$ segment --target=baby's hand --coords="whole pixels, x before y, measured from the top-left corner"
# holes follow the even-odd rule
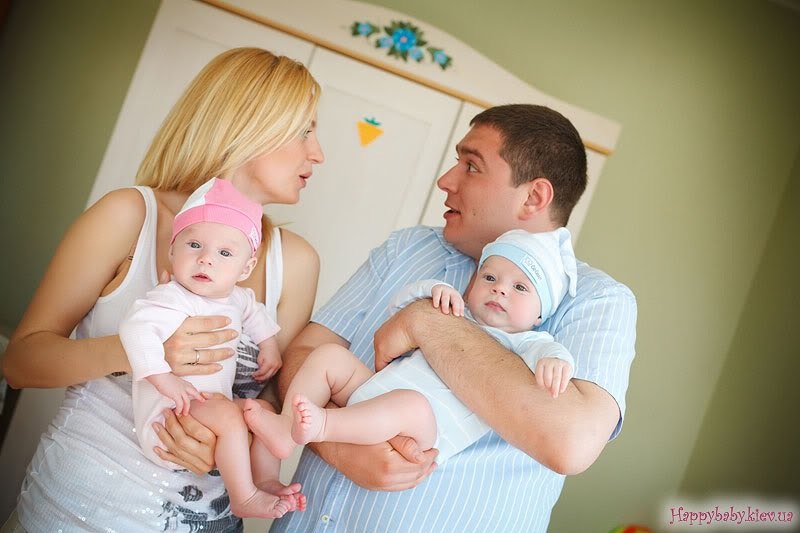
[[[176,404],[174,409],[177,415],[185,415],[189,414],[191,400],[205,401],[205,399],[195,387],[187,381],[178,377],[171,373],[150,375],[146,379],[164,396],[172,400]]]
[[[536,381],[538,385],[549,389],[552,397],[557,398],[559,394],[565,391],[572,375],[572,366],[569,362],[553,357],[543,357],[536,363],[535,372]]]
[[[453,315],[459,317],[464,315],[464,300],[460,293],[452,287],[441,284],[436,284],[431,290],[431,294],[433,306],[440,309],[445,314],[450,314],[451,310]]]
[[[276,338],[273,336],[259,344],[259,354],[257,358],[258,368],[252,375],[253,379],[259,381],[263,381],[273,376],[282,366],[282,361]]]

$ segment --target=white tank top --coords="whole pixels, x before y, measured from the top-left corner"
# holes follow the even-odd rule
[[[28,531],[105,531],[109,532],[170,531],[192,532],[241,531],[242,522],[230,513],[229,500],[217,471],[199,477],[187,471],[171,471],[160,467],[145,459],[138,445],[132,420],[131,379],[128,374],[112,375],[69,387],[58,413],[42,437],[24,480],[17,510],[21,525]],[[119,322],[133,301],[142,296],[157,283],[155,238],[156,234],[157,206],[153,190],[136,186],[144,198],[146,214],[129,271],[121,285],[109,294],[100,298],[76,329],[77,338],[117,335]],[[266,257],[266,308],[275,320],[282,282],[283,269],[280,231],[275,228]],[[251,379],[258,349],[244,337],[238,348],[235,397],[255,397],[263,386]]]

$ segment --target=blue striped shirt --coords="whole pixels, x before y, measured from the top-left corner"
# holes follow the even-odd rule
[[[379,533],[412,532],[545,532],[565,479],[507,443],[492,431],[479,441],[441,465],[416,488],[400,492],[376,492],[360,488],[309,450],[303,452],[295,479],[301,483],[308,498],[308,510],[289,514],[274,523],[271,531]],[[420,226],[394,232],[382,245],[371,252],[369,259],[312,319],[350,342],[350,348],[367,366],[374,366],[373,334],[388,317],[387,304],[396,291],[411,282],[433,277],[447,282],[463,292],[476,268],[474,260],[461,254],[444,241],[441,229]],[[630,364],[634,356],[636,303],[631,291],[602,272],[579,262],[577,293],[574,298],[567,295],[555,314],[538,328],[548,332],[574,355],[576,361],[575,378],[595,383],[610,393],[620,406],[620,419],[611,437],[618,435],[624,414]]]

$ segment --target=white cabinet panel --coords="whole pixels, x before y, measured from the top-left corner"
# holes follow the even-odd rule
[[[457,99],[329,51],[317,48],[309,68],[322,86],[322,96],[318,113],[319,138],[326,156],[325,164],[317,167],[301,197],[300,203],[292,206],[267,206],[266,210],[274,220],[308,239],[321,256],[321,271],[317,302],[323,304],[367,256],[369,250],[384,240],[391,230],[417,224],[440,165],[442,154],[448,147],[449,134],[461,103]],[[359,129],[365,128],[379,135],[373,140],[363,145]]]
[[[312,44],[229,13],[192,0],[169,0],[162,3],[119,116],[89,199],[90,205],[108,191],[133,184],[139,164],[156,131],[174,103],[191,80],[211,58],[230,48],[242,46],[257,46],[297,59],[307,64],[313,49]]]

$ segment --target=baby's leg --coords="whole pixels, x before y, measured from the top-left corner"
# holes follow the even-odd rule
[[[297,444],[291,434],[293,415],[292,398],[298,394],[302,394],[317,405],[326,405],[331,400],[338,405],[345,405],[354,390],[372,376],[373,372],[348,350],[336,344],[325,344],[311,352],[294,377],[288,390],[281,415],[270,412],[251,401],[246,402],[245,419],[251,430],[277,458],[287,458]]]
[[[412,390],[398,389],[365,401],[337,409],[326,409],[319,407],[302,394],[294,395],[294,424],[292,428],[292,435],[299,444],[324,441],[343,442],[358,444],[375,444],[386,441],[398,435],[412,437],[423,451],[434,446],[436,436],[436,424],[430,404],[422,394]]]
[[[277,496],[256,488],[251,470],[248,429],[242,417],[240,409],[232,402],[228,400],[211,399],[204,402],[192,402],[190,413],[201,423],[213,431],[217,437],[215,460],[231,500],[231,511],[240,517],[279,518],[292,509],[294,500],[288,496]]]
[[[301,483],[286,485],[280,482],[280,460],[272,454],[259,438],[253,438],[250,447],[251,468],[254,484],[261,490],[277,496],[287,496],[291,500],[292,510],[304,511],[306,507],[306,498],[301,492]],[[274,409],[270,403],[262,400],[245,400],[237,399],[233,401],[241,408],[250,403],[255,404],[273,413]]]
[[[243,410],[243,416],[249,429],[253,432],[257,440],[265,446],[269,453],[278,459],[287,459],[297,445],[291,438],[291,417],[289,413],[279,415],[274,412],[271,406],[248,398],[244,403]]]

